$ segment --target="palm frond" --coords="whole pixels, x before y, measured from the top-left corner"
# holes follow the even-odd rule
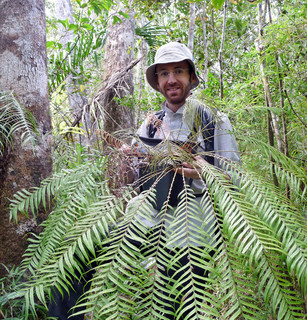
[[[0,92],[0,155],[2,155],[5,147],[9,145],[12,146],[13,144],[13,136],[20,132],[21,145],[25,145],[30,142],[30,143],[34,144],[35,140],[36,127],[35,120],[33,116],[25,107],[21,105],[12,92]]]
[[[35,296],[44,304],[53,287],[63,293],[68,291],[74,280],[85,277],[90,266],[95,271],[90,287],[77,304],[87,309],[75,313],[80,314],[90,313],[93,319],[152,319],[165,319],[167,314],[172,314],[175,318],[196,319],[267,319],[272,316],[279,320],[304,318],[303,300],[306,295],[307,264],[306,259],[306,228],[303,215],[298,209],[295,199],[291,200],[277,187],[261,175],[227,159],[214,155],[223,166],[219,168],[201,162],[204,192],[201,197],[196,198],[186,180],[182,177],[183,188],[179,196],[179,203],[174,209],[170,205],[170,191],[161,210],[152,216],[152,205],[156,200],[155,186],[178,165],[178,158],[191,162],[192,157],[175,145],[166,142],[157,148],[148,149],[149,158],[145,160],[151,164],[153,173],[143,177],[136,183],[136,189],[148,180],[153,180],[153,186],[136,197],[133,185],[115,197],[109,190],[104,171],[106,167],[106,157],[98,158],[69,170],[64,170],[42,184],[41,190],[21,191],[12,203],[12,213],[22,210],[34,212],[44,197],[52,196],[56,200],[54,210],[43,224],[45,230],[30,245],[25,255],[23,270],[32,274],[22,288],[28,308],[34,307]],[[304,181],[304,177],[297,166],[274,150],[275,157],[278,161],[280,179],[286,179],[291,188]],[[154,224],[158,217],[160,222],[152,231],[143,221]],[[194,273],[195,268],[201,268],[202,274]],[[177,179],[174,173],[171,188]],[[224,173],[230,173],[231,181]],[[123,204],[129,202],[125,211]],[[273,149],[266,156],[271,157]],[[167,148],[167,153],[160,152]]]
[[[271,170],[275,173],[281,185],[288,184],[291,189],[291,191],[297,199],[296,200],[301,199],[302,202],[306,201],[306,190],[307,180],[305,170],[297,165],[296,162],[282,153],[277,149],[261,141],[247,136],[246,141],[252,145],[254,152],[253,157],[261,157],[261,159],[266,161],[270,166]],[[270,159],[272,158],[274,162]]]
[[[165,34],[165,30],[163,27],[155,25],[154,24],[153,26],[151,21],[142,26],[143,27],[136,27],[135,30],[136,35],[142,37],[147,42],[149,46],[153,48],[158,46],[161,45],[161,40],[158,38],[162,36],[161,35]]]
[[[97,56],[96,51],[104,46],[107,34],[105,29],[98,31],[93,28],[86,29],[86,28],[79,31],[79,33],[74,40],[74,42],[68,44],[67,48],[60,48],[56,50],[50,55],[49,62],[50,71],[49,72],[49,88],[51,93],[61,85],[70,74],[77,75],[81,74],[83,71],[83,65],[87,58],[93,54],[97,64]],[[53,46],[51,42],[49,46]]]
[[[306,250],[302,237],[306,240],[306,228],[302,229],[299,223],[302,219],[297,219],[300,215],[296,212],[296,208],[290,205],[289,201],[285,197],[277,196],[277,189],[270,183],[258,176],[245,172],[241,170],[237,170],[240,175],[240,186],[239,190],[242,194],[237,200],[238,190],[233,192],[224,188],[220,190],[215,186],[219,181],[216,177],[210,186],[214,195],[214,200],[217,204],[221,203],[221,212],[225,214],[223,218],[231,243],[232,241],[240,254],[248,252],[249,264],[257,264],[259,269],[260,288],[263,292],[265,304],[273,301],[273,311],[283,314],[282,318],[278,315],[278,319],[289,318],[295,319],[297,315],[297,306],[300,300],[292,294],[291,290],[293,283],[285,276],[290,274],[296,278],[304,295],[306,291],[306,283],[307,267],[305,255],[302,251]],[[293,223],[297,225],[293,229]]]

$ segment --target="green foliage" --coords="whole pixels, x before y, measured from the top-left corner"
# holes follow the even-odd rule
[[[7,272],[7,276],[0,279],[0,314],[3,319],[10,320],[23,320],[26,312],[25,308],[24,297],[23,293],[19,291],[20,285],[24,279],[19,267],[13,268],[10,270],[4,266]],[[47,319],[47,315],[45,310],[40,303],[34,303],[35,308],[40,320]],[[31,314],[28,319],[33,320],[37,319],[36,315]]]
[[[93,27],[86,18],[82,18],[80,25],[76,24],[69,24],[68,21],[60,21],[68,30],[72,30],[77,34],[73,43],[68,43],[64,49],[60,43],[52,41],[47,41],[47,48],[51,49],[53,53],[49,55],[49,66],[50,70],[49,79],[49,88],[52,93],[55,90],[64,82],[68,75],[72,74],[79,79],[79,84],[85,83],[89,80],[85,77],[86,73],[84,67],[85,60],[92,56],[97,66],[98,64],[98,55],[97,50],[102,48],[104,46],[106,39],[106,31],[104,26],[100,24],[98,30]]]
[[[17,193],[12,202],[12,208],[11,215],[15,220],[17,211],[23,207],[22,211],[31,211],[34,216],[41,203],[51,202],[51,197],[57,200],[54,209],[47,220],[42,224],[44,231],[38,236],[32,239],[20,270],[22,274],[26,271],[33,275],[36,273],[37,268],[43,267],[42,273],[36,278],[24,284],[30,291],[30,295],[24,295],[26,307],[35,312],[32,284],[37,280],[41,283],[35,292],[39,295],[38,299],[46,303],[43,292],[45,281],[49,282],[51,286],[66,279],[66,275],[58,281],[50,275],[50,271],[54,276],[59,269],[64,273],[64,266],[74,254],[87,254],[83,250],[93,245],[97,241],[96,237],[100,238],[106,231],[107,225],[106,221],[114,221],[121,208],[119,204],[111,208],[114,197],[108,194],[108,188],[104,180],[105,156],[79,165],[75,168],[63,170],[51,178],[44,181],[41,188],[34,188],[30,193],[24,190]],[[73,243],[72,247],[70,241],[76,241],[81,245],[78,249]],[[76,261],[68,265],[78,268]],[[86,241],[86,248],[81,244]],[[90,227],[93,222],[95,226]],[[67,244],[62,247],[63,242]],[[60,258],[60,263],[56,260]]]
[[[294,194],[293,201],[284,196],[283,192],[258,173],[222,158],[223,170],[202,162],[205,193],[200,201],[196,200],[187,184],[183,181],[184,186],[176,212],[170,221],[168,199],[160,212],[161,226],[150,236],[142,218],[151,219],[150,201],[155,201],[155,189],[149,189],[133,200],[124,213],[124,204],[135,195],[134,189],[126,189],[115,196],[111,194],[108,188],[105,171],[107,157],[94,157],[86,162],[80,161],[73,169],[65,169],[44,182],[41,188],[30,191],[20,191],[11,203],[11,213],[15,217],[18,211],[35,212],[43,198],[54,197],[54,208],[48,219],[43,223],[44,231],[31,241],[20,269],[30,275],[20,289],[27,308],[33,309],[36,298],[44,305],[52,287],[56,286],[60,290],[68,290],[70,282],[84,272],[81,265],[92,265],[96,272],[91,282],[91,288],[80,301],[80,305],[88,306],[86,311],[94,319],[107,319],[114,316],[118,319],[138,319],[163,318],[160,312],[177,300],[180,307],[174,312],[178,318],[184,311],[184,302],[180,300],[180,293],[186,289],[190,291],[188,298],[193,304],[189,319],[269,319],[304,319],[303,304],[307,286],[306,235],[305,218],[299,209],[305,201],[306,177],[301,169],[292,161],[276,150],[256,140],[251,140],[258,148],[260,157],[266,160],[273,156],[275,169],[281,185],[287,183]],[[148,149],[150,162],[154,170],[156,164],[165,164],[165,169],[154,174],[155,184],[170,171],[178,158],[193,162],[190,155],[165,144],[168,152],[162,153],[163,146]],[[161,265],[170,268],[176,266],[185,276],[174,282],[161,271]],[[214,223],[208,231],[203,227],[211,221],[203,220],[201,213],[213,211]],[[191,272],[193,262],[209,271],[202,277],[196,276]],[[185,254],[189,255],[190,266],[180,265],[178,261]],[[138,249],[131,240],[143,242],[142,250]],[[204,280],[207,286],[205,291],[197,289]],[[179,250],[170,250],[173,245],[185,244]],[[182,222],[185,227],[179,230],[174,227]],[[214,241],[208,242],[208,233],[214,236]],[[224,171],[231,173],[231,181],[225,176]],[[164,282],[171,281],[172,285],[165,288]],[[188,225],[183,222],[192,220],[195,224]],[[202,221],[201,228],[195,221]],[[144,177],[137,185],[144,183]],[[210,258],[209,252],[214,253]]]
[[[21,105],[12,92],[0,92],[0,156],[2,156],[4,149],[8,146],[13,146],[13,136],[20,132],[20,137],[22,145],[30,143],[34,144],[35,140],[36,127],[35,120],[31,113],[25,108]]]
[[[162,44],[159,38],[165,32],[164,28],[156,25],[153,25],[152,22],[147,22],[144,26],[135,28],[135,31],[136,35],[143,38],[149,46],[153,48],[158,47]]]
[[[70,31],[74,33],[74,41],[68,42],[66,47],[56,40],[47,41],[47,47],[49,51],[48,59],[49,61],[49,89],[52,94],[60,87],[65,87],[65,79],[72,74],[79,84],[83,86],[93,79],[93,74],[88,70],[91,69],[96,72],[103,55],[101,54],[107,37],[106,26],[109,18],[103,13],[102,7],[99,12],[100,16],[95,20],[83,14],[74,14],[75,23],[69,23],[68,19],[64,20],[56,20],[56,23],[62,24],[66,31]],[[145,40],[151,48],[158,47],[161,43],[160,38],[165,32],[164,28],[149,22],[140,27],[135,27],[135,34]],[[114,23],[121,22],[121,19],[116,15],[113,15]],[[127,18],[128,16],[124,12],[120,11],[118,15]],[[94,5],[94,9],[88,9],[90,14],[92,10],[96,10]],[[103,6],[106,11],[109,6]],[[55,24],[51,20],[49,25]],[[86,7],[81,6],[84,11]]]
[[[108,11],[110,10],[113,3],[113,1],[111,0],[102,0],[104,1],[96,0],[89,0],[88,3],[84,3],[80,0],[75,0],[79,5],[82,9],[83,8],[88,6],[90,10],[93,10],[96,15],[98,15],[103,11]]]
[[[170,207],[167,202],[160,213],[162,224],[156,233],[149,235],[142,218],[150,219],[150,203],[155,200],[155,192],[152,188],[133,202],[129,202],[144,179],[129,188],[110,191],[107,170],[116,157],[87,153],[87,149],[80,144],[71,145],[66,139],[58,139],[55,157],[55,174],[43,182],[40,188],[19,191],[11,201],[11,216],[16,220],[18,212],[35,216],[40,205],[47,208],[51,202],[53,211],[43,224],[44,232],[31,240],[19,273],[27,276],[27,281],[18,286],[2,282],[2,303],[19,311],[5,316],[23,317],[30,310],[28,317],[46,304],[51,294],[51,288],[56,287],[63,292],[68,289],[72,281],[84,272],[80,263],[96,270],[90,289],[78,304],[85,305],[92,319],[139,319],[162,318],[161,311],[167,309],[176,299],[180,306],[174,313],[178,319],[183,313],[185,306],[180,293],[188,288],[191,293],[186,298],[193,303],[190,319],[278,319],[303,319],[307,285],[306,246],[306,183],[304,145],[307,136],[303,118],[306,105],[304,74],[306,67],[306,38],[304,9],[299,1],[272,2],[273,18],[279,8],[279,19],[265,25],[265,49],[266,73],[269,78],[274,107],[269,109],[264,98],[258,56],[253,43],[257,36],[257,6],[245,1],[228,3],[226,38],[223,54],[225,99],[219,101],[218,50],[221,38],[223,0],[208,2],[206,15],[209,59],[208,83],[201,85],[198,95],[209,104],[227,111],[234,125],[242,153],[242,167],[221,158],[225,170],[233,174],[230,182],[218,168],[203,164],[203,173],[205,193],[201,202],[195,200],[188,185],[184,185],[174,220],[170,222]],[[69,73],[79,78],[79,85],[94,79],[91,70],[98,69],[105,39],[106,14],[111,6],[111,1],[76,1],[83,13],[75,16],[76,22],[57,21],[75,34],[75,41],[64,48],[56,41],[48,41],[51,92],[64,83]],[[187,43],[189,4],[185,1],[134,1],[137,19],[144,14],[151,20],[135,30],[136,34],[146,40],[150,47],[148,60],[151,61],[157,46],[169,40],[180,40]],[[289,157],[267,144],[267,116],[268,110],[286,119]],[[207,243],[208,234],[196,224],[179,231],[173,226],[189,220],[200,221],[199,212],[213,211],[215,222],[211,230],[215,235],[215,242]],[[204,59],[201,11],[202,1],[197,1],[197,14],[194,47],[195,62],[201,75]],[[124,97],[123,104],[138,106],[143,113],[158,109],[162,97],[145,89],[140,100]],[[150,150],[151,158],[145,160],[153,165],[162,162],[175,165],[178,158],[187,157],[176,150],[171,154]],[[161,271],[161,264],[170,269],[174,266],[185,275],[175,282]],[[208,274],[198,278],[191,272],[194,263],[208,270]],[[156,172],[154,179],[158,183],[173,167],[167,166],[164,170]],[[280,108],[279,75],[284,86],[284,108]],[[188,266],[180,265],[179,259],[189,253],[190,262]],[[182,250],[170,251],[171,244],[186,243]],[[128,238],[145,243],[140,251]],[[96,23],[89,18],[92,9],[99,16]],[[202,281],[206,282],[205,292],[198,289]],[[277,179],[278,187],[271,182],[274,175]],[[170,285],[165,290],[164,283],[169,281]],[[124,210],[128,201],[130,209]],[[126,14],[119,14],[118,21]]]
[[[212,3],[214,7],[218,10],[221,9],[224,4],[225,0],[212,0]]]
[[[161,2],[162,1],[148,0],[142,0],[140,1],[134,0],[131,2],[131,6],[138,9],[136,14],[140,16],[144,15],[148,17],[149,21],[155,19],[158,10],[160,14],[164,14],[167,13],[169,9],[172,4],[172,0],[168,0]]]
[[[270,90],[272,96],[274,107],[268,108],[265,99],[257,52],[253,43],[257,36],[257,30],[253,30],[253,23],[249,23],[247,33],[236,42],[228,41],[225,54],[226,61],[225,66],[225,86],[228,94],[222,103],[223,108],[232,114],[232,122],[236,127],[239,136],[252,136],[267,143],[267,134],[263,134],[267,129],[267,110],[274,112],[280,121],[284,116],[286,128],[278,127],[288,142],[289,156],[296,161],[298,165],[304,167],[305,151],[304,140],[306,140],[306,124],[304,124],[304,110],[306,106],[306,98],[303,92],[305,84],[301,77],[306,67],[306,62],[304,50],[306,39],[306,33],[303,27],[304,8],[298,3],[286,2],[278,9],[285,13],[264,27],[264,47],[266,67],[265,72],[269,80]],[[242,138],[240,150],[250,152],[251,156],[246,159],[248,163],[254,163],[256,153]],[[269,172],[269,166],[259,159],[258,169]],[[229,37],[233,37],[231,25],[227,30]],[[237,18],[230,13],[230,22]],[[256,20],[256,10],[250,14]],[[284,91],[280,94],[280,80]],[[276,12],[276,8],[272,5],[271,11]],[[244,6],[245,12],[250,9]],[[227,57],[231,52],[231,60]],[[207,86],[212,88],[212,82]],[[283,99],[284,104],[280,103]]]

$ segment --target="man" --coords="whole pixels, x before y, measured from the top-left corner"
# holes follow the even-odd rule
[[[155,63],[150,66],[146,71],[146,78],[151,87],[157,91],[163,94],[166,99],[162,106],[162,110],[166,111],[166,116],[163,120],[163,124],[168,127],[162,134],[160,129],[156,134],[157,137],[165,137],[165,133],[174,130],[177,135],[179,127],[186,124],[182,123],[184,115],[184,105],[191,94],[191,90],[198,86],[199,80],[196,74],[192,54],[184,44],[175,42],[161,46],[157,52],[155,59]],[[219,120],[219,125],[215,128],[214,139],[214,151],[220,155],[235,161],[239,161],[237,145],[233,135],[228,133],[233,130],[228,119],[224,114],[218,114]],[[182,167],[177,172],[184,173],[185,177],[195,178],[199,178],[199,171],[187,164]],[[145,121],[138,131],[139,136],[144,136],[148,135],[147,130],[148,122]],[[185,128],[186,137],[180,136],[181,139],[188,138],[190,129]],[[218,165],[217,159],[214,164]]]
[[[199,83],[191,53],[185,45],[177,42],[172,42],[160,47],[156,54],[155,61],[146,71],[146,78],[151,87],[162,94],[166,99],[162,106],[159,125],[153,124],[152,117],[147,117],[137,133],[141,140],[140,145],[146,138],[162,141],[162,145],[167,141],[179,142],[194,141],[198,151],[202,150],[206,156],[196,156],[192,163],[184,162],[174,169],[180,182],[184,179],[186,184],[190,186],[189,190],[191,199],[187,201],[188,206],[176,206],[180,199],[175,196],[173,207],[158,207],[153,206],[148,210],[138,212],[139,204],[146,196],[146,191],[133,199],[128,205],[127,214],[135,209],[137,213],[135,217],[137,223],[147,227],[148,232],[146,242],[149,246],[132,239],[134,245],[150,253],[160,250],[160,257],[158,263],[159,279],[161,296],[157,296],[158,312],[164,309],[163,317],[167,319],[188,319],[200,312],[207,273],[204,266],[214,251],[216,239],[215,234],[215,218],[212,212],[209,195],[206,191],[206,184],[202,178],[201,171],[201,166],[207,165],[206,159],[217,167],[222,167],[224,158],[239,162],[236,142],[231,132],[231,126],[227,117],[220,113],[216,112],[216,117],[213,117],[213,112],[191,99],[191,90],[197,87]],[[50,315],[57,317],[62,320],[67,319],[68,307],[63,307],[64,304],[71,307],[83,291],[83,286],[77,283],[75,287],[76,295],[72,298],[66,296],[62,302],[60,294],[56,295],[55,302],[50,305]],[[204,126],[203,120],[196,122],[198,114],[205,114],[207,121],[206,126],[210,135],[205,138],[202,131]],[[159,197],[159,188],[165,187],[160,183],[156,185],[157,197]],[[164,240],[157,244],[157,235]],[[169,256],[175,257],[174,261],[167,261]],[[146,151],[146,145],[138,147]],[[136,233],[138,241],[144,234],[140,236]],[[189,254],[189,250],[193,250],[194,254]],[[192,207],[193,211],[185,208]]]
[[[151,87],[162,94],[166,99],[158,116],[160,121],[158,123],[151,115],[147,117],[137,132],[142,141],[149,138],[162,142],[169,141],[191,142],[196,143],[198,156],[190,158],[193,162],[183,162],[175,169],[176,173],[182,175],[194,198],[181,202],[185,205],[176,205],[179,200],[175,199],[173,208],[152,208],[149,213],[135,214],[140,223],[152,229],[163,230],[165,244],[160,244],[163,250],[169,250],[169,256],[180,257],[179,263],[165,262],[160,271],[166,280],[166,286],[172,285],[175,293],[167,298],[160,299],[165,311],[164,317],[168,319],[188,319],[200,312],[205,280],[207,273],[200,265],[207,263],[216,248],[217,240],[215,234],[216,218],[213,213],[211,200],[201,173],[201,168],[209,162],[229,174],[225,165],[228,160],[240,162],[236,141],[231,132],[232,128],[226,115],[216,111],[212,111],[191,98],[191,91],[198,86],[199,82],[196,72],[191,52],[183,43],[172,42],[160,47],[156,53],[155,62],[146,71],[146,78]],[[192,269],[191,284],[196,279],[196,294],[192,297],[193,286],[181,279],[191,274],[188,268]],[[143,193],[131,201],[130,206],[140,207],[138,203],[145,197]],[[158,189],[165,188],[165,181],[163,180],[156,185],[156,202],[161,194]],[[170,180],[173,190],[182,177],[178,179]],[[194,258],[198,261],[192,261],[189,252],[190,248],[195,251]],[[205,114],[206,123],[199,116]],[[172,200],[172,195],[168,196],[166,202]],[[208,132],[206,137],[203,131]]]
[[[146,118],[136,134],[141,137],[165,140],[187,142],[185,141],[194,142],[198,147],[198,154],[207,154],[203,157],[195,156],[193,163],[183,162],[175,171],[184,176],[196,196],[203,194],[204,184],[201,178],[201,171],[200,166],[207,162],[203,159],[206,159],[215,166],[221,168],[225,167],[223,159],[229,159],[236,162],[240,161],[237,145],[234,137],[231,133],[232,129],[230,122],[226,115],[220,112],[212,111],[191,98],[191,90],[198,86],[199,80],[196,74],[192,54],[184,44],[176,42],[172,42],[160,47],[156,54],[155,61],[146,71],[146,78],[151,87],[162,94],[166,99],[162,106],[162,115],[159,127],[154,133],[149,128],[153,121],[151,116]],[[207,123],[203,124],[203,119],[199,119],[201,113],[205,113],[207,119]],[[155,218],[153,223],[147,222],[150,227],[161,222]],[[207,136],[205,137],[202,131],[207,131]]]

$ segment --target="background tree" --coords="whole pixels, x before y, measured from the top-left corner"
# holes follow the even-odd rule
[[[208,70],[208,49],[207,30],[207,5],[206,1],[204,1],[202,11],[202,21],[203,35],[204,53],[203,74],[203,78],[204,86],[206,86]]]
[[[119,72],[125,69],[132,62],[134,55],[134,37],[135,31],[134,16],[134,12],[130,11],[129,15],[121,18],[121,21],[117,21],[114,25],[113,19],[110,20],[108,26],[108,38],[105,46],[104,67],[104,82],[108,83],[112,83],[114,76]],[[133,94],[133,75],[132,70],[129,70],[126,75],[113,89],[109,96],[104,101],[104,131],[111,133],[120,130],[134,127],[134,111],[132,106],[121,105],[120,101],[113,98],[122,98]],[[114,12],[110,12],[111,16]]]
[[[50,175],[52,171],[52,141],[47,78],[46,54],[45,10],[44,1],[24,1],[22,5],[17,1],[0,0],[0,7],[0,91],[12,91],[19,103],[25,107],[35,118],[37,125],[36,141],[34,147],[28,142],[25,146],[21,146],[21,136],[16,136],[12,147],[8,146],[1,159],[0,196],[0,232],[1,236],[0,247],[0,262],[8,266],[12,266],[19,263],[26,246],[25,236],[31,231],[37,231],[37,225],[47,216],[41,211],[36,220],[20,218],[18,224],[9,223],[9,200],[15,192],[22,189],[40,185],[41,181]],[[4,269],[1,265],[1,275]]]
[[[195,30],[194,32],[195,26],[195,14],[196,4],[193,2],[191,2],[190,5],[190,19],[189,26],[188,41],[188,45],[187,45],[190,51],[193,52],[194,44],[194,36]]]

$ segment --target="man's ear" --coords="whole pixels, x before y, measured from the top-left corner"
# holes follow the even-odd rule
[[[191,84],[192,84],[196,82],[197,80],[197,79],[196,75],[193,71],[190,78]]]

